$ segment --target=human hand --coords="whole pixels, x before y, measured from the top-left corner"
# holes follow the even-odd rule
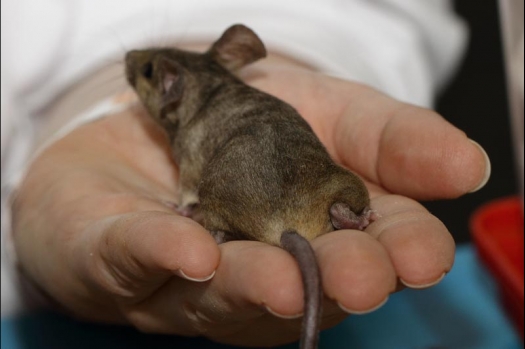
[[[257,242],[237,241],[218,246],[200,225],[175,213],[166,203],[175,201],[177,174],[162,133],[141,110],[133,109],[81,127],[47,149],[33,164],[19,192],[14,209],[15,243],[22,267],[39,286],[76,316],[96,321],[130,323],[143,331],[205,336],[218,341],[241,345],[273,345],[293,340],[299,337],[300,319],[288,320],[275,317],[267,309],[282,317],[294,317],[302,312],[302,287],[295,261],[284,250]],[[399,289],[398,280],[413,287],[424,287],[436,283],[453,266],[454,244],[445,226],[410,198],[453,197],[463,194],[481,182],[484,175],[485,161],[481,152],[459,131],[431,112],[402,104],[360,85],[339,81],[299,68],[291,63],[270,61],[246,70],[243,77],[250,83],[272,93],[294,105],[309,122],[335,158],[365,178],[372,195],[372,207],[383,216],[365,231],[338,231],[320,237],[312,242],[320,264],[326,296],[323,327],[333,326],[347,315],[342,309],[363,313],[381,305],[391,292]]]
[[[325,76],[311,71],[306,66],[290,68],[281,56],[273,61],[245,69],[240,76],[250,85],[277,96],[294,106],[309,123],[335,160],[363,177],[371,194],[371,205],[382,217],[366,229],[367,234],[377,239],[387,253],[397,276],[397,290],[405,287],[424,288],[437,284],[453,264],[454,245],[445,226],[414,200],[451,199],[478,190],[484,186],[490,177],[490,162],[484,150],[476,143],[433,111],[397,101],[367,86]],[[315,240],[326,240],[327,258],[334,260],[325,267],[320,257],[321,269],[331,269],[330,274],[337,281],[330,294],[326,271],[323,277],[326,294],[334,299],[344,298],[344,292],[359,293],[365,298],[383,286],[357,289],[351,283],[340,285],[341,281],[347,279],[344,273],[350,273],[358,280],[362,280],[374,272],[363,269],[357,258],[349,255],[350,246],[362,251],[347,233],[338,241],[328,242],[336,234],[330,233]],[[360,313],[358,301],[346,307]],[[344,259],[347,270],[332,266]]]

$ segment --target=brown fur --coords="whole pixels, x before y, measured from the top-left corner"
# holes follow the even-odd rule
[[[126,57],[127,77],[151,115],[166,131],[172,146],[173,155],[180,168],[180,205],[187,207],[198,205],[204,226],[225,241],[235,239],[257,240],[281,247],[282,232],[295,232],[309,240],[338,228],[362,228],[368,224],[370,214],[368,191],[359,177],[334,163],[310,127],[294,108],[279,99],[248,86],[234,76],[231,71],[265,56],[264,45],[250,29],[238,25],[231,27],[204,55],[173,49],[154,49],[129,52]],[[316,345],[309,340],[309,347]]]

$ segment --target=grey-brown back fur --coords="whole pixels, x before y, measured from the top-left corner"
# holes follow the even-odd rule
[[[238,239],[256,240],[283,247],[293,255],[299,263],[305,290],[305,315],[303,321],[302,349],[312,349],[316,347],[321,310],[322,287],[314,253],[307,241],[335,229],[351,228],[362,229],[369,223],[370,215],[368,191],[359,177],[334,163],[312,129],[293,107],[270,95],[248,86],[233,75],[232,71],[265,56],[264,45],[250,29],[240,25],[229,28],[206,53],[200,54],[173,49],[153,49],[129,52],[126,57],[126,72],[128,80],[153,118],[163,127],[169,138],[174,158],[180,169],[179,203],[181,207],[197,207],[204,226],[223,241]]]
[[[207,150],[209,163],[204,167],[199,188],[199,196],[206,227],[212,230],[226,231],[237,236],[279,245],[282,231],[294,229],[309,240],[333,229],[329,213],[331,205],[342,198],[359,214],[368,204],[368,194],[358,178],[334,163],[309,126],[292,107],[269,95],[240,84],[228,87],[208,105],[206,115],[200,122],[218,125],[206,133],[217,140],[218,147]],[[353,187],[349,197],[343,193],[347,187]],[[244,105],[236,110],[235,105]]]
[[[185,206],[200,204],[200,215],[207,230],[227,232],[230,237],[258,240],[279,246],[281,233],[286,230],[294,230],[310,240],[333,229],[329,208],[336,202],[344,203],[358,216],[369,204],[368,193],[363,183],[357,176],[335,164],[306,121],[288,104],[268,94],[247,86],[219,63],[212,51],[200,54],[173,49],[151,49],[131,52],[127,55],[128,79],[135,88],[148,110],[167,132],[172,146],[174,157],[180,167],[180,205]],[[171,70],[178,80],[172,85],[181,84],[181,91],[175,98],[166,91],[162,92],[162,73]],[[149,85],[136,80],[141,78],[138,73],[147,62],[152,64],[152,80]]]

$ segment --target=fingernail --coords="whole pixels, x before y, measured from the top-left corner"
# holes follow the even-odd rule
[[[341,304],[342,303],[337,302],[338,306],[345,312],[354,315],[361,315],[373,312],[380,308],[388,301],[389,297],[388,295],[385,299],[376,306],[372,308],[364,310],[355,310],[347,308]]]
[[[193,278],[188,276],[180,269],[176,271],[175,270],[175,274],[187,280],[195,282],[205,282],[210,280],[214,277],[215,273],[215,271],[213,271],[213,273],[208,276],[201,278]]]
[[[406,286],[413,289],[423,289],[431,287],[439,283],[445,277],[446,273],[444,272],[439,278],[434,281],[431,282],[426,284],[413,284],[406,281],[401,278],[400,279],[401,283],[402,283]]]
[[[288,319],[286,320],[296,319],[301,317],[304,315],[301,313],[292,315],[288,315],[280,314],[276,312],[266,305],[264,305],[265,309],[270,313],[275,316],[282,319]]]
[[[486,152],[480,144],[475,141],[471,139],[469,139],[473,144],[477,146],[483,155],[485,159],[486,168],[485,169],[485,173],[483,178],[479,185],[473,189],[468,193],[473,193],[479,190],[484,187],[487,183],[491,175],[491,163],[489,158]]]

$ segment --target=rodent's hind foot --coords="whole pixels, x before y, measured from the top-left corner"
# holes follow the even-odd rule
[[[333,226],[335,230],[348,229],[352,229],[363,230],[370,224],[381,216],[377,212],[367,207],[358,215],[352,211],[348,205],[344,203],[338,202],[331,206],[330,211],[330,218]]]
[[[170,201],[163,201],[164,204],[173,210],[178,214],[184,217],[190,218],[198,222],[200,222],[200,217],[199,210],[200,206],[199,203],[194,203],[186,205],[180,205]]]
[[[236,240],[232,235],[227,232],[219,230],[214,230],[216,231],[210,231],[210,233],[217,243],[217,244],[221,244],[226,242]]]
[[[193,204],[182,206],[177,206],[174,210],[182,216],[190,218],[193,218],[198,208],[199,203],[195,203]]]

